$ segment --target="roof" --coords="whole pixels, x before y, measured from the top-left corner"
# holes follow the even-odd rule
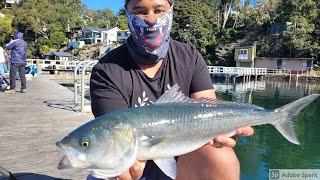
[[[90,26],[83,28],[82,31],[95,31],[102,32],[100,31],[105,31],[109,30],[105,28],[91,27]]]
[[[265,59],[270,60],[281,60],[279,59],[284,60],[302,60],[300,61],[305,60],[314,60],[314,58],[284,58],[278,57],[280,58],[268,57],[256,57],[256,60],[261,60]]]
[[[236,46],[233,48],[237,49],[241,49],[250,48],[254,48],[256,46],[253,45],[251,46]]]
[[[95,31],[100,32],[112,30],[112,29],[117,28],[119,30],[121,30],[117,27],[109,28],[110,29],[105,28],[101,28],[88,26],[88,27],[83,28],[82,31]]]
[[[59,57],[72,57],[73,55],[71,53],[67,52],[53,52],[52,54]]]

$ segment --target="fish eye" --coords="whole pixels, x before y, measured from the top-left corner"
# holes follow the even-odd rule
[[[89,141],[83,141],[82,143],[81,141],[81,146],[84,147],[89,147],[90,143]]]

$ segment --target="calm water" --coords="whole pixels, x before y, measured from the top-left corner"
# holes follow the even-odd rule
[[[241,137],[237,142],[236,151],[241,164],[241,179],[268,179],[268,169],[320,169],[320,97],[306,108],[294,119],[295,127],[301,146],[292,144],[285,139],[272,125],[266,125],[255,127],[255,134],[250,137]],[[320,83],[310,83],[296,84],[295,82],[275,81],[267,80],[258,82],[242,83],[234,85],[223,84],[214,82],[214,86],[217,92],[217,98],[232,101],[251,103],[269,109],[273,109],[281,106],[307,95],[314,93],[320,93]]]

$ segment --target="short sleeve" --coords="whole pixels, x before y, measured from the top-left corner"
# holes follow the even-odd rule
[[[201,54],[200,54],[198,50],[195,50],[194,58],[195,60],[195,69],[192,78],[190,88],[190,93],[193,93],[205,90],[213,89],[213,85],[210,76],[207,65]]]
[[[114,83],[110,77],[110,72],[109,74],[106,67],[103,63],[99,63],[93,68],[90,80],[90,85],[91,105],[92,113],[93,113],[95,117],[97,117],[109,112],[120,109],[126,108],[129,106],[128,105],[125,99],[120,91],[118,86]]]

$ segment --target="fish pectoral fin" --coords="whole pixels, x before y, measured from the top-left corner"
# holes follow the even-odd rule
[[[155,159],[153,160],[158,167],[168,176],[173,179],[176,179],[176,160],[172,157],[173,158],[161,159]]]
[[[150,147],[150,148],[160,144],[164,142],[167,138],[168,140],[168,136],[163,136],[159,137],[153,136],[144,136],[141,141],[141,144],[145,146]]]

